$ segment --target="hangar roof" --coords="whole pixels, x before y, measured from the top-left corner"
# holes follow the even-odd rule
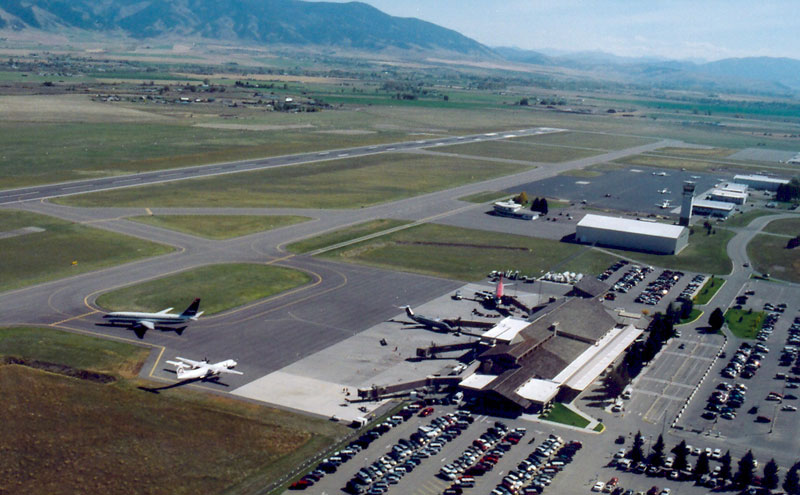
[[[578,222],[577,226],[608,230],[666,238],[677,239],[686,228],[680,226],[615,217],[611,217],[591,214],[587,214]]]
[[[693,207],[697,207],[711,209],[726,211],[731,212],[735,207],[734,203],[726,202],[708,200],[697,199],[693,201]]]
[[[765,176],[761,175],[735,175],[734,181],[738,181],[742,180],[747,181],[751,181],[769,183],[784,184],[788,184],[790,180],[770,177]]]
[[[715,189],[711,191],[711,196],[735,198],[740,199],[745,199],[748,197],[748,193],[721,189]]]

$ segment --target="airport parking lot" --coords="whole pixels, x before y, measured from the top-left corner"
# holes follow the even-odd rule
[[[464,487],[464,493],[490,494],[511,471],[519,471],[518,466],[540,446],[552,444],[546,442],[551,434],[561,438],[560,446],[574,440],[584,443],[593,436],[582,432],[574,432],[552,425],[520,419],[493,418],[482,415],[472,415],[472,422],[450,441],[442,442],[442,447],[433,449],[435,453],[425,453],[418,457],[418,464],[396,481],[388,484],[384,493],[401,494],[434,495],[443,493],[453,482],[440,475],[443,466],[451,464],[474,445],[479,438],[502,427],[502,437],[516,429],[522,428],[521,437],[517,443],[503,442],[507,451],[499,458],[491,471],[471,476],[475,479],[474,487]],[[358,479],[357,473],[376,462],[394,450],[401,450],[403,445],[417,433],[442,420],[448,415],[456,415],[457,405],[432,405],[433,411],[429,416],[420,416],[420,411],[427,406],[421,406],[407,421],[400,421],[356,455],[341,464],[335,472],[325,475],[312,486],[305,489],[306,493],[322,494],[345,493],[344,489],[350,479]],[[565,463],[552,477],[552,484],[544,489],[542,493],[566,493],[561,485],[572,486],[570,478],[575,465],[586,459],[582,449],[576,449],[574,455],[575,463]],[[486,447],[485,455],[500,445],[499,441]],[[546,458],[553,460],[559,450],[554,447]],[[412,451],[418,454],[430,447],[413,447]],[[380,479],[389,475],[389,467]],[[365,486],[373,487],[377,479]],[[481,456],[477,456],[475,464],[479,464]],[[524,483],[530,487],[532,479]],[[432,440],[425,445],[431,446]],[[404,465],[405,461],[395,465]],[[410,454],[403,459],[410,459]],[[583,481],[580,486],[583,492]]]
[[[800,406],[800,399],[785,399],[781,401],[766,400],[770,392],[800,396],[799,389],[792,389],[790,381],[775,378],[779,373],[792,376],[791,366],[779,366],[781,351],[786,344],[789,329],[795,317],[800,316],[800,301],[796,301],[796,289],[781,284],[752,280],[739,292],[753,291],[744,307],[760,311],[768,301],[775,305],[787,302],[787,307],[779,319],[770,338],[762,343],[768,348],[760,367],[751,378],[738,377],[734,379],[723,377],[721,372],[734,356],[744,340],[732,337],[725,348],[726,358],[718,360],[684,413],[679,424],[689,433],[709,439],[709,443],[741,453],[751,447],[757,458],[766,460],[770,457],[783,458],[783,466],[794,461],[800,442],[795,433],[800,423],[800,412],[780,410],[785,405]],[[722,419],[719,415],[714,419],[703,419],[708,399],[722,382],[732,384],[744,384],[747,388],[743,404],[736,409],[736,417],[730,420]],[[768,418],[768,422],[758,422],[759,415]],[[760,341],[750,340],[749,344],[754,346]]]

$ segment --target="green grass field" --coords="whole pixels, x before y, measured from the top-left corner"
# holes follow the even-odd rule
[[[620,255],[629,257],[641,263],[673,269],[720,275],[729,273],[732,268],[732,263],[726,252],[727,243],[733,238],[734,232],[716,227],[716,234],[706,235],[705,230],[697,227],[694,234],[689,235],[689,245],[677,255],[661,255],[619,250],[612,250]]]
[[[259,207],[351,208],[382,203],[514,173],[526,169],[521,165],[412,154],[380,154],[252,172],[232,174],[205,179],[195,179],[159,185],[125,189],[59,198],[56,202],[76,206],[112,206]]]
[[[786,249],[788,238],[762,234],[753,237],[746,249],[754,269],[762,273],[769,273],[773,278],[800,283],[800,248]]]
[[[162,255],[173,251],[170,247],[99,229],[92,228],[46,216],[22,211],[0,210],[0,233],[27,227],[38,227],[45,231],[0,239],[0,291],[13,289],[116,265],[148,257]]]
[[[580,147],[591,148],[610,151],[624,149],[644,145],[655,141],[654,139],[635,136],[585,132],[557,132],[552,133],[514,138],[515,141],[554,145]]]
[[[796,218],[790,218],[774,220],[767,224],[763,230],[767,232],[786,235],[795,236],[800,235],[800,215]]]
[[[181,312],[196,297],[202,298],[201,310],[205,311],[205,315],[211,315],[289,290],[309,282],[311,278],[308,274],[292,269],[271,265],[250,264],[242,263],[203,266],[139,284],[111,291],[103,294],[96,301],[97,305],[108,311],[159,311],[170,306]]]
[[[0,354],[58,363],[111,373],[122,379],[109,384],[101,384],[18,365],[0,365],[0,384],[4,392],[4,406],[0,411],[0,434],[4,440],[4,457],[15,460],[5,464],[3,475],[4,486],[13,486],[13,493],[41,494],[62,493],[162,493],[167,486],[173,494],[216,493],[252,493],[256,487],[264,487],[303,460],[334,443],[346,433],[347,429],[331,422],[201,392],[191,387],[180,387],[149,394],[137,387],[154,385],[135,378],[125,378],[133,368],[140,368],[148,349],[50,329],[13,328],[0,330]],[[186,453],[213,451],[213,455],[190,455]]]
[[[393,132],[365,134],[329,134],[314,132],[319,129],[280,129],[282,122],[276,123],[277,129],[263,132],[235,129],[205,128],[173,123],[152,123],[89,122],[83,123],[0,123],[0,147],[4,150],[0,158],[0,188],[4,189],[32,185],[123,174],[201,164],[240,160],[400,140],[403,135]],[[48,136],[46,146],[41,143],[41,135]]]
[[[410,222],[398,220],[381,219],[371,221],[362,223],[347,227],[287,245],[286,249],[291,252],[296,253],[306,253],[320,249],[325,247],[332,246],[368,235],[384,231],[393,228],[408,224]]]
[[[340,260],[467,281],[479,280],[492,270],[512,267],[524,274],[538,276],[544,271],[552,270],[581,272],[587,274],[597,274],[607,268],[616,258],[584,246],[542,239],[433,224],[424,224],[326,253],[322,256]]]
[[[546,415],[539,417],[545,420],[563,424],[580,428],[585,428],[589,423],[589,421],[583,417],[577,414],[560,403],[554,403],[550,411]]]
[[[527,142],[507,141],[486,141],[436,147],[433,151],[476,156],[551,163],[563,162],[600,154],[603,151],[556,146],[543,146]]]
[[[0,355],[39,360],[51,363],[56,363],[75,368],[123,376],[129,378],[135,377],[142,363],[150,352],[149,348],[103,339],[88,337],[84,335],[49,328],[27,327],[0,327]]]
[[[761,323],[765,315],[764,311],[754,312],[750,312],[744,309],[735,309],[731,308],[725,312],[725,320],[730,331],[737,337],[745,339],[754,339],[761,327]]]
[[[725,280],[720,278],[715,277],[712,275],[704,284],[702,288],[694,298],[694,304],[701,305],[705,305],[710,301],[725,282]]]
[[[725,221],[725,225],[729,227],[744,227],[746,226],[755,219],[764,216],[775,213],[767,210],[755,209],[756,210],[751,210],[732,216]]]
[[[189,234],[217,240],[227,239],[274,229],[299,223],[310,220],[308,217],[284,215],[256,216],[251,215],[153,215],[149,216],[130,217],[130,220],[178,231]]]

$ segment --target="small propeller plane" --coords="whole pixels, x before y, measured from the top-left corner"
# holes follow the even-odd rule
[[[168,308],[156,313],[134,312],[113,312],[109,313],[104,316],[112,325],[121,324],[136,328],[143,328],[149,330],[153,330],[156,326],[175,325],[184,325],[190,321],[196,321],[204,312],[198,310],[201,299],[197,298],[191,304],[183,313],[179,314],[169,313],[173,308]]]
[[[242,375],[243,373],[232,369],[238,364],[233,358],[217,363],[209,363],[207,359],[200,361],[196,361],[180,357],[176,357],[176,361],[166,361],[166,363],[176,367],[177,378],[180,380],[204,380],[218,376],[222,373],[226,373]]]
[[[663,209],[668,209],[673,208],[673,205],[670,204],[670,200],[664,200],[663,202],[655,204],[658,206]]]

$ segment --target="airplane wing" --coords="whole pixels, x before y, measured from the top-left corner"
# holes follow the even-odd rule
[[[180,361],[193,367],[193,368],[197,368],[205,366],[208,366],[208,363],[200,361],[196,361],[185,358],[180,357],[176,357],[175,359]]]
[[[174,309],[175,308],[172,307],[165,309],[157,313],[158,314],[164,314],[168,313]]]
[[[243,373],[242,372],[231,369],[225,368],[226,367],[223,367],[216,369],[216,371],[224,373],[228,373],[233,374],[243,375]]]
[[[139,320],[137,323],[141,326],[146,328],[150,330],[154,330],[155,329],[155,325],[152,321],[146,320]]]

